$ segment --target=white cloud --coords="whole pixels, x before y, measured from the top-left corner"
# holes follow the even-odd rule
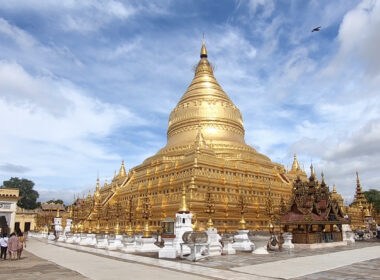
[[[380,33],[378,32],[380,28],[380,5],[379,1],[373,1],[369,0],[360,2],[356,8],[348,12],[344,17],[339,30],[338,41],[340,46],[338,54],[332,62],[328,69],[326,70],[328,75],[335,74],[341,74],[347,66],[356,69],[360,69],[361,66],[364,71],[364,74],[372,78],[376,78],[380,73],[380,54],[377,47],[380,45]],[[350,56],[350,60],[345,59]]]
[[[18,45],[24,47],[22,48],[27,48],[34,47],[37,43],[35,39],[27,33],[15,26],[10,24],[5,20],[2,18],[0,18],[0,33],[7,36],[16,42]]]
[[[24,10],[53,15],[55,20],[54,23],[59,25],[61,29],[69,32],[73,31],[83,33],[95,32],[116,20],[122,21],[129,20],[140,14],[160,15],[167,14],[170,1],[162,1],[159,3],[153,3],[150,1],[139,1],[135,2],[127,1],[105,0],[68,0],[62,1],[58,0],[46,1],[30,0],[32,1],[19,0],[21,1],[10,1],[1,4],[3,9],[12,11],[19,10]]]
[[[258,13],[260,17],[266,18],[272,15],[273,12],[275,8],[275,4],[273,0],[250,0],[248,5],[251,14],[254,15]]]
[[[111,136],[115,130],[144,125],[145,121],[119,105],[106,103],[85,95],[85,93],[67,81],[47,76],[43,77],[34,77],[18,64],[2,61],[0,65],[0,76],[5,78],[0,80],[0,117],[3,121],[0,132],[0,145],[8,148],[0,150],[1,165],[26,166],[22,175],[40,178],[52,176],[67,179],[77,175],[78,181],[75,185],[82,185],[81,180],[91,173],[95,173],[97,167],[106,165],[108,161],[119,162],[120,156],[103,144],[105,138]],[[17,171],[0,172],[1,177],[20,174]]]

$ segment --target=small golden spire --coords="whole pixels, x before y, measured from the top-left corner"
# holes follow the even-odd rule
[[[60,218],[60,210],[58,206],[57,211],[57,213],[56,218]]]
[[[97,197],[100,195],[100,190],[99,179],[99,175],[97,178],[96,188],[95,191],[94,196]]]
[[[361,209],[363,209],[363,207],[361,201],[359,201],[359,203],[358,207]]]
[[[337,193],[335,184],[333,184],[333,189],[332,193],[335,194]]]
[[[368,208],[367,207],[364,211],[364,216],[366,217],[370,217],[371,216],[370,212]]]
[[[310,178],[315,178],[315,173],[314,168],[312,163],[310,167],[311,173]]]
[[[357,185],[360,185],[360,180],[358,171],[356,171],[357,183]]]
[[[323,184],[325,180],[324,176],[324,172],[322,170],[321,177]]]
[[[203,37],[203,41],[200,55],[201,58],[207,58],[207,50],[205,45],[205,41]]]
[[[124,160],[122,160],[122,162],[118,176],[121,177],[125,177],[127,175],[126,172],[124,164]]]
[[[295,171],[296,171],[300,169],[300,168],[297,158],[296,154],[294,154],[294,160],[292,165],[292,169],[290,170]]]
[[[183,181],[182,188],[182,198],[180,207],[178,211],[178,213],[189,213],[189,210],[187,206],[186,199],[186,191],[185,184]]]

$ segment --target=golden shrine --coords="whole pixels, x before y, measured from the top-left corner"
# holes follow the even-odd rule
[[[307,181],[306,173],[301,169],[295,155],[291,171],[287,171],[283,165],[274,162],[245,143],[245,132],[241,113],[218,83],[213,74],[213,67],[208,60],[207,50],[203,41],[199,60],[193,80],[170,115],[168,125],[166,146],[139,165],[134,167],[127,173],[123,162],[118,173],[110,183],[106,183],[101,187],[98,178],[94,195],[89,194],[87,198],[77,199],[69,209],[70,216],[73,220],[74,231],[85,232],[125,233],[140,232],[148,227],[154,232],[161,230],[161,221],[168,217],[174,218],[181,205],[182,197],[185,197],[189,209],[193,214],[193,226],[199,230],[206,228],[211,223],[220,231],[234,231],[239,228],[256,229],[267,228],[270,220],[266,205],[269,196],[276,212],[280,210],[281,199],[289,201],[293,182],[297,177]],[[211,197],[213,202],[212,209],[206,211]]]
[[[305,244],[338,241],[343,241],[342,228],[342,224],[348,224],[350,221],[344,217],[344,214],[337,198],[330,193],[329,188],[325,182],[323,172],[321,184],[319,183],[314,172],[313,166],[311,166],[311,174],[308,181],[301,181],[298,177],[294,184],[292,191],[292,197],[290,203],[290,207],[280,219],[280,223],[285,227],[285,232],[292,228],[293,239],[293,243],[300,243]]]
[[[55,217],[66,214],[65,213],[65,207],[63,204],[50,202],[52,203],[41,203],[41,206],[33,211],[36,213],[36,226],[39,230],[43,231],[46,225],[49,229],[53,228],[54,223],[53,222]]]
[[[360,182],[359,174],[360,173],[356,172],[356,191],[353,203],[348,207],[347,205],[345,208],[345,212],[350,216],[352,221],[351,226],[352,230],[363,229],[370,229],[367,227],[375,226],[376,221],[372,218],[377,216],[374,208],[372,204],[368,202],[362,190]]]

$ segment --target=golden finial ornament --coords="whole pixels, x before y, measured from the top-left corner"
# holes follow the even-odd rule
[[[184,181],[182,185],[182,190],[181,203],[180,207],[178,211],[178,213],[189,213],[189,210],[187,206],[186,199],[186,189]]]
[[[310,178],[314,179],[316,176],[315,177],[315,172],[313,164],[312,165],[312,162],[310,167],[311,173]]]
[[[273,233],[275,228],[274,227],[273,222],[272,224],[272,220],[270,220],[269,222],[268,229],[269,227],[269,232],[272,233]]]
[[[207,50],[205,44],[205,40],[203,36],[202,49],[201,47],[200,57],[203,58],[207,58]]]
[[[364,211],[364,216],[366,217],[370,217],[371,216],[370,212],[368,208],[367,207]]]
[[[114,229],[114,233],[117,235],[121,234],[120,233],[120,228],[119,215],[121,208],[119,199],[118,198],[114,208],[115,215],[116,219],[116,223]]]
[[[58,206],[57,211],[56,218],[60,218],[60,210]]]
[[[96,233],[99,234],[101,230],[100,225],[100,220],[101,219],[97,218],[97,222],[95,230]]]
[[[130,198],[128,203],[128,207],[126,213],[126,219],[127,221],[125,229],[125,233],[130,236],[132,236],[134,232],[132,228],[133,214],[133,202],[132,198]]]
[[[239,222],[239,230],[246,230],[246,222],[244,216],[244,215],[246,211],[246,203],[242,194],[240,192],[238,206],[240,209],[241,218]]]
[[[145,220],[144,230],[143,234],[143,238],[151,238],[151,235],[149,225],[149,221],[151,214],[151,209],[149,199],[150,198],[146,195],[143,202],[143,210],[142,215]]]
[[[123,177],[127,176],[124,163],[124,160],[122,160],[122,162],[119,172],[118,177]]]
[[[94,196],[97,197],[100,195],[100,187],[99,180],[99,176],[97,176],[96,186]]]
[[[215,213],[215,205],[214,201],[212,197],[211,190],[210,186],[209,185],[208,190],[206,196],[206,210],[203,211],[207,214],[208,214],[207,230],[208,229],[214,228],[213,227],[212,215]]]
[[[292,166],[292,170],[291,168],[292,171],[296,171],[300,169],[300,168],[297,158],[296,154],[294,154],[294,158]]]
[[[360,172],[356,171],[357,183],[357,185],[360,185],[360,182],[359,173]]]

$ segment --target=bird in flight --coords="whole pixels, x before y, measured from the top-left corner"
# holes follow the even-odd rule
[[[321,27],[322,26],[319,26],[313,29],[312,30],[311,32],[320,31]]]

